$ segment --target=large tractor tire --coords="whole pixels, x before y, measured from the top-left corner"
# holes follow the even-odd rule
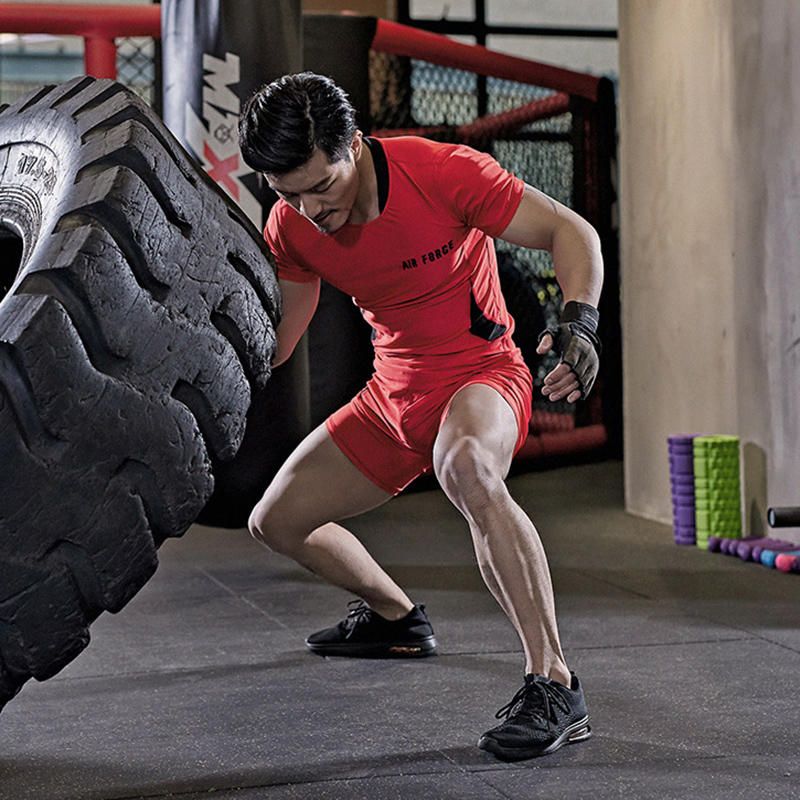
[[[155,572],[156,549],[166,537],[181,535],[201,511],[214,490],[213,465],[233,457],[242,439],[252,392],[267,383],[274,347],[279,301],[277,282],[255,228],[190,159],[149,108],[121,85],[86,77],[40,91],[0,110],[0,315],[0,708],[31,676],[43,681],[60,670],[89,643],[88,625],[104,610],[118,612]]]

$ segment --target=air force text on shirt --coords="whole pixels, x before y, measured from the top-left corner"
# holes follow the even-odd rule
[[[417,258],[413,257],[407,260],[403,260],[402,267],[405,270],[413,269],[419,266],[431,263],[441,258],[454,250],[454,241],[450,240],[441,246],[423,254]]]

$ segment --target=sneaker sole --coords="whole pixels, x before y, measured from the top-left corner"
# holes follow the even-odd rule
[[[363,643],[351,644],[314,644],[306,641],[306,645],[310,651],[318,655],[329,656],[376,658],[418,658],[436,655],[437,642],[433,635],[412,643],[407,642],[367,644]]]
[[[567,727],[557,739],[545,748],[523,748],[505,747],[492,738],[485,735],[481,737],[478,743],[479,748],[491,753],[501,759],[510,761],[527,759],[551,754],[565,745],[578,743],[591,738],[591,729],[588,715]]]

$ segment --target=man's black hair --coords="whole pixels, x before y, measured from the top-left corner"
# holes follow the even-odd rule
[[[255,171],[278,175],[284,174],[300,166],[310,159],[316,146],[324,152],[332,164],[345,158],[356,130],[355,112],[344,91],[329,78],[309,72],[284,76],[261,88],[246,103],[239,122],[239,145],[245,162]]]

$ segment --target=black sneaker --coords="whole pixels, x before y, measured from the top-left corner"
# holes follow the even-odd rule
[[[433,630],[425,612],[425,605],[417,605],[404,617],[396,621],[387,620],[372,610],[361,599],[348,602],[349,614],[335,626],[314,633],[306,639],[306,644],[312,652],[322,655],[385,658],[407,658],[433,655],[437,649]]]
[[[525,683],[508,704],[497,712],[496,717],[506,721],[482,735],[477,746],[504,760],[519,760],[550,754],[566,744],[576,743],[590,738],[591,730],[583,690],[576,675],[572,673],[571,688],[569,688],[542,675],[529,674],[525,676]]]

